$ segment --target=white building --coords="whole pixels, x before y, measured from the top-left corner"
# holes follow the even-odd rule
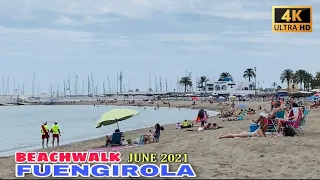
[[[206,89],[207,93],[212,93],[212,95],[244,95],[255,94],[255,83],[253,82],[246,82],[234,81],[230,78],[225,78],[225,79],[217,81],[208,81],[206,84]]]

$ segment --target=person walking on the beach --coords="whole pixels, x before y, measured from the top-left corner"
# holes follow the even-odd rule
[[[201,127],[203,127],[205,123],[206,118],[205,120],[206,112],[206,110],[205,112],[203,105],[202,107],[199,111],[198,114],[198,118],[200,118],[201,123]]]
[[[59,137],[61,136],[60,129],[58,125],[57,121],[55,121],[53,126],[51,127],[52,137],[53,137],[52,142],[52,147],[54,147],[54,142],[56,138],[57,140],[57,146],[59,146]]]
[[[48,147],[49,137],[50,137],[49,132],[49,128],[46,121],[45,123],[44,121],[43,125],[41,125],[42,140],[42,146],[44,149],[44,141],[46,138],[46,147]]]

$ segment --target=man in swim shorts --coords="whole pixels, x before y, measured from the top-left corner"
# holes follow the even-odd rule
[[[53,137],[52,143],[52,147],[54,147],[54,142],[56,138],[57,140],[57,146],[59,146],[59,137],[61,136],[60,129],[58,125],[57,121],[55,121],[53,126],[51,128],[52,137]]]
[[[42,146],[44,149],[44,141],[46,138],[46,147],[48,147],[49,137],[50,137],[49,132],[50,134],[49,130],[49,126],[48,128],[47,122],[44,122],[42,126],[41,124],[41,129],[42,137],[41,135],[42,141]]]

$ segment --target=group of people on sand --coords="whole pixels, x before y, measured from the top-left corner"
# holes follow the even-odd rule
[[[60,128],[57,121],[55,121],[50,130],[49,125],[48,127],[47,122],[44,122],[42,126],[41,124],[41,129],[40,129],[42,136],[41,134],[42,144],[43,149],[44,147],[45,139],[46,141],[46,147],[48,147],[49,140],[50,136],[51,133],[52,135],[52,147],[54,147],[55,139],[57,139],[57,146],[59,146],[59,138],[61,135]]]
[[[194,125],[192,121],[185,120],[181,123],[177,123],[176,125],[176,129],[186,129],[186,131],[196,131],[211,130],[223,128],[214,123],[209,123],[206,125],[205,125],[207,122],[207,118],[208,120],[209,116],[206,110],[205,110],[203,106],[199,111],[198,114],[196,121],[197,122],[201,122],[200,127],[196,128],[198,129],[193,129]]]
[[[275,137],[283,136],[284,134],[284,128],[286,127],[287,123],[291,121],[294,122],[300,120],[304,118],[304,115],[305,107],[300,107],[294,103],[287,105],[283,108],[282,109],[280,101],[274,101],[273,104],[272,111],[268,114],[264,113],[260,113],[260,116],[258,120],[252,122],[259,124],[259,128],[256,131],[252,132],[245,131],[240,133],[230,133],[220,136],[220,139],[225,138],[235,138],[262,137],[267,137],[266,133],[268,129],[268,125],[273,122],[276,126],[276,132],[269,135]],[[283,117],[280,118],[276,117],[277,112],[278,113],[282,111],[284,113]]]
[[[125,139],[125,134],[118,129],[115,130],[114,134],[110,135],[106,135],[106,142],[105,146],[113,145],[111,144],[113,137],[113,135],[116,133],[121,133],[121,139],[120,144],[116,144],[119,145],[125,145],[140,144],[154,143],[159,141],[160,135],[162,130],[164,130],[164,128],[160,126],[161,125],[157,123],[154,128],[156,129],[152,130],[149,130],[149,134],[146,134],[142,135],[133,142],[132,141],[131,139]],[[143,139],[140,138],[142,137]],[[143,142],[138,142],[141,141]]]

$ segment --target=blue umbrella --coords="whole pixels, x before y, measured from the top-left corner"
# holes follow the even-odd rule
[[[244,104],[241,104],[237,107],[243,109],[248,107]]]
[[[226,99],[222,96],[219,96],[218,99],[220,100],[224,100]]]

